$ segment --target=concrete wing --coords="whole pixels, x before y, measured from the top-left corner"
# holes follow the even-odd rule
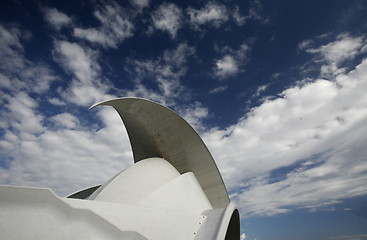
[[[137,98],[121,98],[110,100],[95,104],[90,108],[100,105],[104,105],[113,106],[116,110],[124,123],[129,136],[133,152],[135,162],[148,158],[155,157],[160,157],[165,159],[169,162],[182,174],[189,172],[193,172],[214,209],[215,208],[225,208],[229,203],[229,199],[227,191],[217,167],[208,149],[200,137],[192,127],[181,117],[173,111],[157,103],[143,99]]]

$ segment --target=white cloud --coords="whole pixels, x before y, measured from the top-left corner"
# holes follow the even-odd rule
[[[343,199],[367,194],[365,170],[367,170],[365,146],[367,142],[367,128],[365,124],[367,117],[367,59],[365,59],[351,71],[337,73],[331,80],[317,79],[310,79],[297,85],[284,90],[277,98],[267,99],[259,106],[253,109],[236,124],[224,129],[212,129],[204,134],[204,140],[208,145],[223,175],[227,186],[236,193],[232,196],[238,204],[244,217],[256,215],[271,215],[288,212],[294,207],[311,209],[324,208]],[[331,57],[327,60],[332,62],[341,57]],[[338,56],[348,56],[339,51]],[[330,56],[326,50],[323,54]],[[332,54],[335,48],[330,48]],[[343,50],[349,51],[350,47]],[[333,46],[328,44],[324,46]],[[317,49],[326,49],[321,47]]]
[[[303,50],[309,48],[311,44],[312,45],[314,42],[314,41],[310,39],[305,39],[307,40],[302,40],[304,41],[299,42],[298,47],[299,50]]]
[[[232,13],[232,16],[235,22],[238,26],[243,26],[247,21],[251,20],[255,20],[259,21],[263,23],[268,23],[269,20],[268,19],[264,17],[262,4],[257,0],[255,0],[250,2],[251,7],[249,9],[247,15],[244,16],[240,14],[240,10],[238,6],[235,7]]]
[[[54,105],[58,106],[62,106],[66,105],[66,103],[55,97],[48,99],[49,102]]]
[[[309,49],[306,51],[313,53],[319,53],[326,61],[333,62],[337,64],[341,63],[342,61],[354,58],[357,55],[361,53],[362,46],[366,45],[365,44],[365,39],[362,37],[352,37],[347,34],[342,34],[337,37],[337,40],[328,44],[324,45],[317,49]]]
[[[67,41],[55,41],[54,46],[55,50],[54,55],[56,61],[60,63],[63,68],[68,72],[73,74],[77,79],[84,83],[90,82],[91,81],[98,76],[98,71],[100,68],[96,60],[96,53],[92,51],[87,49],[76,43],[72,43]]]
[[[168,98],[162,94],[157,91],[155,91],[150,87],[146,86],[141,83],[137,82],[139,83],[135,83],[135,85],[133,89],[128,89],[122,90],[122,95],[126,97],[136,97],[148,99],[162,104],[166,106],[172,106],[174,102],[172,99]],[[137,62],[132,63],[137,65]]]
[[[12,73],[14,70],[19,71],[25,68],[26,62],[25,64],[24,51],[23,47],[20,42],[21,34],[22,34],[20,30],[15,28],[6,28],[0,25],[0,66],[3,71]]]
[[[149,1],[151,0],[130,0],[131,4],[139,8],[139,9],[143,9],[144,7],[148,7],[149,5]]]
[[[20,30],[15,28],[7,28],[1,25],[0,26],[0,46],[2,57],[6,57],[5,58],[1,58],[1,64],[0,66],[4,69],[9,69],[11,64],[12,66],[18,68],[23,66],[24,64],[24,60],[22,55],[24,51],[24,50],[20,42],[20,39],[22,34]],[[10,60],[11,61],[9,65],[6,62]]]
[[[0,69],[2,73],[0,73],[1,84],[0,85],[0,100],[1,104],[0,119],[1,119],[0,126],[3,131],[0,142],[1,153],[1,161],[8,162],[5,156],[11,156],[11,154],[4,154],[3,149],[10,152],[15,151],[20,137],[25,141],[31,141],[35,135],[41,134],[45,131],[45,127],[43,126],[44,116],[38,112],[39,102],[30,96],[31,94],[37,96],[44,94],[50,87],[51,83],[57,79],[45,63],[37,62],[33,62],[24,57],[27,49],[21,45],[21,40],[32,40],[27,37],[28,33],[19,29],[0,26]]]
[[[251,2],[251,8],[249,10],[247,17],[248,19],[252,19],[256,20],[263,21],[266,23],[267,21],[263,16],[263,9],[262,5],[259,0],[255,0]]]
[[[259,97],[262,92],[266,91],[266,89],[270,86],[268,85],[262,85],[258,87],[254,95],[252,96],[257,97]]]
[[[74,34],[76,37],[84,39],[93,43],[99,44],[106,48],[110,47],[115,48],[126,39],[132,37],[133,35],[134,26],[128,18],[127,14],[124,11],[116,2],[112,1],[102,7],[100,7],[94,12],[94,16],[101,22],[101,27],[97,28],[89,28],[85,29],[76,27],[74,30]]]
[[[12,84],[9,78],[5,75],[1,73],[0,74],[0,88],[10,89],[12,86]]]
[[[74,77],[67,87],[67,88],[62,94],[64,100],[78,105],[89,106],[96,102],[111,98],[111,95],[108,95],[109,86],[109,82],[106,80],[102,83],[100,79],[100,67],[97,61],[97,53],[88,48],[80,46],[78,44],[65,41],[55,41],[54,46],[54,58],[63,68],[66,72],[72,74]]]
[[[54,8],[45,8],[44,11],[45,18],[48,23],[58,30],[59,30],[63,27],[71,24],[72,22],[71,18],[69,17],[65,14],[61,12]]]
[[[1,116],[2,120],[1,127],[5,129],[14,129],[14,131],[27,135],[30,134],[37,134],[44,131],[43,125],[42,127],[43,116],[34,110],[38,107],[38,103],[33,99],[25,92],[18,92],[13,96],[9,95],[3,96],[7,103],[3,106],[4,108],[0,116]]]
[[[40,93],[47,91],[49,88],[51,83],[58,79],[44,62],[33,62],[28,60],[25,56],[25,50],[21,43],[21,40],[29,40],[28,37],[29,33],[16,28],[7,28],[0,25],[0,69],[2,72],[0,75],[2,82],[0,86],[2,88],[13,91],[22,89],[33,92]]]
[[[241,16],[240,11],[239,13],[239,8],[240,7],[236,6],[232,14],[233,18],[235,21],[237,25],[241,26],[245,24],[247,19],[245,16]]]
[[[245,240],[246,238],[246,237],[245,233],[242,233],[240,237],[240,240]]]
[[[215,61],[215,65],[214,74],[221,79],[224,79],[237,74],[241,71],[240,67],[244,66],[248,61],[249,60],[248,55],[251,49],[249,45],[246,43],[242,43],[239,49],[238,50],[234,50],[229,47],[228,46],[223,48],[222,52],[226,53],[222,58]]]
[[[282,74],[278,72],[273,74],[272,73],[271,78],[276,79],[278,79]]]
[[[23,94],[8,98],[4,108],[9,113],[5,116],[3,111],[1,126],[4,131],[0,143],[1,161],[9,166],[0,169],[0,183],[5,184],[51,188],[57,195],[64,196],[78,190],[94,185],[103,183],[120,171],[133,163],[132,152],[126,131],[120,118],[112,107],[98,107],[90,111],[87,115],[83,117],[84,113],[77,116],[67,112],[55,115],[48,118],[39,112],[39,107],[36,100],[24,93]],[[207,110],[198,103],[185,108],[185,115],[194,124],[207,115]],[[100,125],[90,126],[81,120],[96,116]],[[75,106],[67,102],[67,107]],[[4,127],[5,123],[10,124]]]
[[[175,38],[178,30],[182,27],[182,16],[183,18],[182,10],[176,5],[172,3],[165,3],[161,5],[153,12],[152,17],[154,27],[159,30],[168,32],[172,38]]]
[[[176,110],[178,110],[178,114],[184,118],[197,132],[202,132],[206,129],[203,126],[202,120],[208,117],[209,113],[207,108],[203,106],[200,102],[194,102],[196,103],[185,106],[181,106]]]
[[[188,8],[187,11],[188,14],[190,19],[190,23],[196,28],[199,29],[200,25],[209,24],[213,25],[213,26],[218,28],[219,27],[225,22],[228,20],[228,14],[227,9],[224,5],[216,3],[217,2],[208,2],[203,8],[199,10],[191,8]]]
[[[97,111],[97,115],[102,122],[103,128],[98,130],[86,126],[82,128],[75,124],[68,125],[75,120],[75,116],[69,115],[56,115],[53,119],[59,119],[63,118],[62,122],[64,125],[64,129],[54,129],[43,126],[44,131],[35,133],[15,132],[10,129],[6,130],[5,137],[0,140],[0,150],[4,156],[11,156],[12,159],[7,168],[0,168],[0,181],[7,184],[29,186],[45,187],[53,189],[58,194],[63,196],[72,192],[92,185],[104,183],[109,178],[129,165],[133,163],[131,151],[126,132],[119,117],[112,108],[102,108]],[[25,106],[22,110],[34,112],[37,111],[30,106]],[[96,109],[89,113],[95,115]],[[72,121],[64,121],[71,117]],[[42,120],[37,122],[42,124]]]
[[[209,94],[216,94],[224,91],[229,87],[227,86],[222,86],[215,88],[209,91]]]
[[[79,121],[76,116],[73,115],[69,113],[63,113],[55,115],[50,119],[55,123],[55,125],[58,127],[64,127],[70,129],[74,129],[78,127],[79,125]]]
[[[113,113],[113,109],[97,110],[97,116],[101,121],[103,128],[89,127],[79,122],[79,118],[69,113],[57,114],[53,116],[47,116],[40,110],[41,104],[45,104],[47,98],[50,103],[70,109],[70,107],[77,108],[70,102],[88,104],[100,96],[102,101],[111,97],[105,94],[106,87],[98,78],[100,69],[96,61],[97,55],[91,50],[66,41],[55,41],[54,57],[68,73],[72,74],[74,78],[66,88],[64,95],[65,102],[61,101],[58,95],[50,96],[44,92],[49,89],[53,77],[45,64],[31,62],[24,56],[27,49],[21,44],[22,31],[14,28],[10,29],[0,26],[1,36],[0,46],[2,57],[6,57],[8,62],[2,61],[0,78],[6,82],[0,86],[6,90],[0,92],[1,109],[0,114],[0,126],[2,130],[0,141],[1,162],[6,164],[6,168],[0,168],[0,183],[7,184],[28,186],[47,187],[52,189],[57,193],[63,195],[88,186],[102,183],[132,162],[131,151],[125,130],[117,114]],[[13,66],[7,64],[13,62]]]
[[[189,45],[185,43],[180,43],[177,48],[173,50],[168,50],[164,51],[163,58],[164,62],[169,63],[171,63],[174,67],[179,68],[180,68],[187,63],[187,58],[195,53],[195,48],[190,46]]]
[[[312,54],[316,54],[323,65],[335,64],[335,71],[328,80],[313,78],[286,89],[276,98],[268,99],[226,129],[214,128],[204,132],[202,120],[208,117],[208,109],[200,103],[175,108],[201,132],[213,155],[235,200],[240,208],[244,217],[254,215],[270,215],[291,211],[293,207],[313,209],[324,208],[343,199],[367,194],[366,160],[367,124],[367,59],[362,60],[352,71],[341,68],[343,62],[348,61],[366,51],[365,38],[341,35],[334,42],[308,50]],[[40,112],[40,95],[48,90],[54,78],[46,65],[41,63],[33,64],[24,57],[26,49],[21,43],[23,32],[14,28],[10,29],[0,26],[1,86],[5,91],[1,92],[0,99],[2,107],[0,125],[3,130],[0,142],[1,157],[9,166],[0,169],[0,182],[9,184],[48,187],[62,195],[87,186],[101,183],[133,161],[126,133],[118,116],[111,108],[101,108],[90,113],[96,113],[100,125],[90,126],[83,125],[83,117],[66,112],[47,117]],[[97,101],[108,99],[109,83],[101,80],[101,71],[97,52],[78,44],[65,41],[54,41],[54,58],[71,77],[58,93],[63,92],[60,96],[46,96],[49,102],[64,109],[76,108],[75,104],[87,106]],[[136,89],[121,91],[127,95],[147,97],[173,107],[175,98],[181,97],[185,90],[180,79],[185,75],[188,58],[195,53],[195,49],[187,44],[180,44],[176,49],[166,50],[160,57],[148,60],[130,60],[136,79]],[[239,49],[224,48],[222,61],[227,56],[237,65],[237,73],[248,59],[249,46],[243,43]],[[159,92],[148,88],[144,81],[155,81]],[[35,80],[44,75],[49,76],[40,82]],[[232,69],[225,66],[224,61],[221,69]],[[257,90],[261,91],[266,88],[262,86]]]
[[[228,55],[226,55],[221,59],[217,60],[215,64],[216,64],[216,71],[215,73],[218,77],[223,78],[231,76],[235,74],[239,71],[238,65],[236,61],[232,56]]]
[[[317,48],[313,48],[309,47],[313,42],[312,40],[306,40],[299,43],[299,49],[304,50],[309,53],[317,54],[319,61],[327,63],[322,66],[321,77],[328,77],[336,75],[345,71],[345,68],[340,68],[341,64],[345,61],[350,60],[363,53],[367,52],[366,41],[366,37],[353,37],[346,33],[342,34],[338,35],[336,40],[325,45],[323,45]]]
[[[250,45],[246,43],[242,43],[240,46],[240,47],[235,53],[237,58],[241,60],[242,61],[246,60],[246,58],[248,54],[251,49]]]
[[[154,82],[158,85],[161,95],[167,98],[185,97],[183,93],[184,88],[180,82],[180,78],[185,75],[187,70],[186,66],[188,58],[195,53],[195,49],[187,44],[183,43],[184,44],[179,44],[177,48],[172,50],[165,50],[163,55],[153,60],[129,60],[129,65],[125,68],[135,76],[135,80],[141,85],[144,81]],[[146,91],[143,92],[147,93]]]
[[[0,168],[0,183],[5,184],[44,187],[50,188],[58,194],[63,195],[88,186],[102,183],[132,162],[132,155],[126,132],[119,117],[112,108],[107,108],[97,111],[97,119],[101,126],[91,126],[82,122],[84,113],[79,116],[74,115],[69,112],[59,113],[49,116],[52,111],[41,112],[48,103],[54,104],[53,111],[71,109],[82,112],[80,105],[87,106],[95,102],[115,97],[108,94],[110,88],[108,80],[101,77],[101,68],[98,62],[98,52],[79,44],[63,40],[54,40],[53,58],[70,77],[55,91],[53,95],[45,93],[56,78],[51,75],[50,71],[45,64],[31,62],[25,58],[26,49],[20,41],[26,40],[27,33],[19,29],[0,26],[1,36],[0,47],[1,85],[0,100],[2,108],[0,112],[2,133],[0,140],[0,153],[1,162],[7,166]],[[141,94],[146,97],[173,104],[171,98],[177,97],[182,88],[179,79],[186,71],[187,58],[195,53],[195,49],[185,44],[181,44],[175,49],[165,51],[163,55],[152,62],[154,67],[159,68],[151,73],[159,75],[157,82],[166,96],[157,93],[137,83],[137,88],[129,92]],[[199,121],[206,116],[208,110],[199,104],[186,106],[185,112],[193,124],[201,125]]]

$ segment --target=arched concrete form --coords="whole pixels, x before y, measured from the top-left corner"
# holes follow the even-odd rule
[[[235,209],[232,214],[230,221],[228,225],[226,234],[225,239],[226,240],[236,240],[240,239],[240,220],[239,211],[236,209]]]
[[[209,209],[201,214],[205,215],[207,217],[206,220],[199,230],[197,235],[195,239],[200,240],[208,239],[219,240],[226,240],[224,239],[233,240],[239,240],[240,236],[240,224],[239,213],[235,205],[232,202],[225,208]]]
[[[235,205],[230,201],[221,176],[214,161],[207,148],[199,136],[185,120],[169,109],[151,101],[134,98],[108,100],[96,105],[111,105],[117,110],[125,124],[132,146],[135,163],[119,173],[103,184],[81,190],[64,198],[58,197],[47,189],[0,186],[0,239],[16,240],[21,239],[51,239],[60,240],[72,238],[94,240],[104,239],[159,240],[240,240],[240,226],[239,213]]]
[[[119,98],[95,104],[90,108],[100,105],[106,105],[113,106],[119,114],[126,127],[132,147],[135,163],[147,158],[156,157],[160,157],[165,159],[169,162],[182,174],[189,172],[193,172],[214,209],[215,208],[224,208],[229,204],[229,200],[227,192],[221,176],[215,163],[210,153],[200,137],[190,125],[181,117],[173,111],[157,103],[143,99],[135,98]]]

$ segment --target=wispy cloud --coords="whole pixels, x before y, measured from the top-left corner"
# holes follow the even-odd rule
[[[250,2],[250,7],[247,14],[245,15],[241,15],[240,10],[238,6],[235,7],[232,13],[232,16],[237,25],[241,26],[245,25],[247,21],[252,20],[254,20],[259,21],[263,23],[267,23],[269,20],[264,16],[263,9],[261,2],[257,0],[255,0]]]
[[[13,95],[5,95],[2,100],[6,100],[7,103],[4,106],[3,113],[1,114],[2,120],[2,124],[1,124],[4,129],[14,129],[15,132],[25,134],[25,135],[42,133],[44,130],[42,123],[44,117],[36,111],[34,110],[38,107],[38,103],[26,93],[21,91],[12,96]]]
[[[259,106],[253,109],[236,124],[224,129],[212,129],[204,134],[204,139],[208,144],[223,174],[227,186],[235,192],[234,198],[239,205],[244,216],[263,215],[271,215],[288,212],[294,207],[301,208],[315,209],[333,204],[338,200],[366,194],[367,190],[363,183],[367,180],[365,173],[367,169],[363,147],[367,142],[366,134],[367,129],[364,123],[367,121],[367,100],[365,92],[367,91],[367,60],[363,59],[355,68],[348,72],[341,71],[330,80],[326,80],[314,78],[284,90],[277,98],[267,99]],[[323,53],[326,57],[334,52],[334,48],[320,46],[316,49],[330,49]],[[335,58],[331,57],[324,61],[335,62]],[[225,151],[219,146],[226,146]],[[349,54],[340,52],[339,55]],[[349,51],[348,47],[343,51]],[[365,47],[359,46],[360,50]],[[323,46],[332,46],[328,44]]]
[[[235,57],[233,57],[229,55],[225,55],[224,57],[216,61],[215,65],[216,65],[215,75],[216,75],[221,78],[225,78],[238,73],[239,69],[238,64],[234,58]]]
[[[97,53],[90,49],[82,46],[76,43],[72,43],[67,41],[55,41],[54,46],[54,60],[59,63],[66,73],[71,74],[72,78],[66,88],[61,95],[65,101],[71,102],[78,105],[88,106],[96,102],[101,101],[109,97],[108,92],[109,82],[107,81],[102,83],[100,79],[100,67],[97,61]]]
[[[235,75],[239,73],[241,71],[241,67],[245,65],[248,61],[249,60],[249,56],[248,56],[251,49],[250,45],[249,44],[244,42],[241,45],[238,50],[233,50],[233,49],[227,46],[223,48],[224,49],[220,51],[226,54],[221,58],[215,61],[215,65],[214,74],[222,80]]]
[[[7,168],[0,168],[0,182],[9,184],[52,188],[57,194],[64,195],[68,194],[79,189],[104,182],[109,178],[128,165],[132,163],[131,151],[126,133],[118,116],[113,111],[113,109],[102,109],[100,117],[103,128],[99,130],[94,130],[90,128],[81,127],[77,124],[76,117],[68,113],[61,115],[56,115],[50,119],[55,120],[56,128],[43,126],[43,120],[35,118],[36,122],[30,128],[41,125],[42,131],[33,132],[27,132],[23,129],[15,132],[10,129],[6,130],[4,136],[0,142],[0,146],[3,156],[13,156]],[[21,111],[37,112],[37,109],[32,106],[24,105]],[[12,121],[18,121],[22,116],[12,116]],[[63,129],[59,126],[62,117]],[[24,121],[29,125],[30,119]],[[69,119],[66,123],[64,119]],[[99,169],[103,169],[102,173]]]
[[[178,30],[182,27],[183,20],[183,16],[182,11],[178,6],[172,3],[165,3],[161,5],[152,13],[152,19],[154,27],[159,30],[168,32],[172,38],[175,38]]]
[[[72,129],[78,128],[80,125],[79,120],[73,115],[69,113],[60,113],[62,114],[53,115],[51,119],[54,124],[58,127]]]
[[[227,8],[223,5],[216,2],[208,2],[204,7],[200,9],[189,8],[188,7],[187,12],[189,16],[189,20],[192,25],[195,29],[200,30],[200,26],[202,25],[209,24],[217,28],[221,26],[222,24],[228,20],[228,13]]]
[[[258,0],[254,0],[251,2],[251,6],[246,17],[248,19],[250,19],[262,21],[265,23],[268,21],[264,16],[263,13],[263,7],[260,1]]]
[[[241,15],[240,12],[239,8],[240,7],[236,6],[233,11],[232,14],[233,18],[237,25],[241,26],[245,24],[247,19],[246,17]]]
[[[49,98],[48,101],[50,103],[57,106],[65,106],[66,104],[65,102],[56,97],[51,97],[53,98]]]
[[[260,96],[262,92],[266,91],[266,89],[270,86],[268,85],[262,85],[258,87],[254,95],[252,96],[254,97],[258,97]]]
[[[23,47],[21,41],[30,41],[29,33],[16,28],[7,28],[0,25],[0,69],[2,73],[0,73],[1,82],[0,85],[1,88],[13,91],[18,90],[27,90],[27,91],[40,93],[49,90],[50,84],[58,79],[50,69],[45,62],[37,62],[28,60],[25,56]]]
[[[96,53],[77,44],[64,41],[55,41],[54,57],[64,70],[72,76],[69,86],[67,80],[64,91],[56,92],[51,98],[47,93],[52,83],[61,78],[53,76],[46,63],[29,61],[26,57],[27,49],[22,41],[31,41],[31,38],[22,38],[28,34],[20,29],[0,26],[1,70],[0,103],[1,101],[0,122],[1,131],[0,146],[2,167],[0,169],[0,179],[2,183],[28,186],[47,187],[52,189],[59,194],[64,195],[84,187],[103,182],[125,167],[132,158],[127,136],[118,116],[112,113],[112,109],[100,109],[104,114],[97,113],[102,129],[81,123],[80,118],[65,110],[69,107],[78,108],[78,104],[88,105],[94,102],[96,96],[103,96],[103,100],[112,96],[105,95],[105,87],[98,81],[99,71]],[[57,113],[42,111],[48,103],[54,104],[54,109]],[[122,147],[115,141],[109,142],[112,137],[123,141]],[[105,172],[100,172],[102,165]],[[7,80],[10,84],[2,81]]]
[[[70,25],[72,23],[72,19],[68,16],[65,14],[59,11],[55,8],[44,8],[43,10],[45,19],[48,23],[56,29],[59,30],[63,27]]]
[[[54,57],[57,62],[63,67],[65,71],[70,73],[74,75],[78,79],[82,82],[86,83],[92,80],[98,76],[98,71],[100,68],[99,64],[96,61],[96,52],[94,52],[90,49],[84,48],[79,44],[66,41],[55,41],[54,46]]]
[[[82,28],[78,27],[74,28],[74,35],[79,38],[84,39],[92,43],[98,44],[106,48],[115,48],[124,41],[124,40],[133,36],[134,27],[132,22],[130,21],[127,13],[114,1],[110,1],[109,3],[98,7],[96,11],[95,10],[94,15],[100,22],[102,26],[95,28]]]
[[[216,94],[224,91],[229,87],[227,86],[222,86],[215,88],[209,91],[209,94]]]
[[[139,7],[137,8],[142,9],[149,6],[149,4],[150,0],[130,0],[130,3],[134,6]]]
[[[209,114],[209,110],[201,103],[199,102],[195,102],[195,103],[178,107],[176,107],[177,112],[188,122],[190,123],[190,124],[196,131],[201,133],[205,131],[206,129],[203,124],[203,120],[207,118]]]
[[[25,84],[13,85],[0,95],[1,109],[0,116],[2,120],[0,124],[2,131],[0,142],[1,159],[0,178],[1,183],[16,185],[44,187],[50,188],[60,195],[65,195],[77,190],[96,184],[101,184],[133,162],[131,149],[127,134],[119,117],[112,108],[92,109],[89,116],[80,106],[86,107],[97,101],[116,97],[109,94],[110,87],[108,81],[101,81],[101,69],[98,52],[80,44],[63,40],[54,40],[53,58],[69,77],[65,79],[64,86],[51,97],[46,96],[43,102],[41,92],[32,95],[33,89]],[[185,44],[180,44],[174,49],[165,51],[160,57],[151,61],[143,62],[141,74],[155,74],[159,76],[157,82],[162,91],[166,96],[146,87],[137,80],[135,89],[129,91],[135,96],[140,95],[153,99],[164,101],[175,95],[180,87],[179,78],[184,75],[188,57],[195,53],[195,49]],[[9,61],[19,62],[19,69],[27,68],[30,72],[36,66],[27,61],[23,53],[27,51],[20,41],[21,31],[17,29],[8,30],[2,27],[3,35],[5,39],[2,43],[3,54],[7,54]],[[178,109],[194,126],[202,126],[201,120],[207,116],[208,110],[198,102]],[[13,72],[3,63],[1,77],[8,78]],[[50,103],[54,105],[55,113],[42,111],[41,103],[46,105]],[[97,120],[94,125],[86,124],[91,115]],[[73,114],[75,109],[82,113],[78,115]],[[150,64],[158,69],[150,68]]]
[[[183,80],[188,70],[188,61],[195,53],[195,48],[186,43],[178,44],[175,48],[166,50],[159,56],[146,59],[131,58],[126,61],[125,70],[135,78],[132,88],[119,90],[120,95],[145,97],[169,105],[181,114],[199,130],[217,162],[226,182],[241,210],[243,216],[270,215],[288,212],[295,208],[319,209],[324,208],[348,198],[367,194],[366,177],[367,111],[367,60],[358,58],[367,49],[365,36],[342,34],[332,41],[321,45],[316,40],[300,43],[299,48],[315,57],[313,67],[318,69],[320,78],[311,76],[282,91],[277,97],[268,98],[240,118],[237,123],[223,128],[206,129],[202,121],[209,117],[209,109],[200,102],[176,105],[178,99],[190,99],[190,92],[185,87]],[[0,26],[0,82],[1,122],[0,157],[7,167],[0,167],[0,181],[8,184],[49,187],[61,195],[91,185],[101,183],[132,162],[131,151],[126,133],[118,116],[109,108],[93,109],[89,116],[83,109],[95,102],[111,98],[113,88],[107,78],[102,77],[101,52],[88,46],[116,47],[133,34],[133,24],[122,9],[110,3],[98,7],[94,14],[101,24],[94,28],[75,28],[76,42],[65,39],[54,41],[52,57],[61,68],[60,75],[56,77],[45,62],[31,62],[27,57],[26,41],[32,41],[32,36],[20,28]],[[214,75],[222,80],[240,73],[248,60],[252,45],[244,41],[239,47],[226,46],[219,50],[219,56],[214,62]],[[182,11],[175,5],[166,3],[160,6],[153,14],[154,27],[176,38],[182,23]],[[211,2],[200,9],[192,9],[192,23],[201,28],[205,25],[221,26],[228,20],[219,3]],[[48,9],[48,22],[57,28],[70,25],[70,18],[55,9]],[[63,77],[65,81],[52,96],[46,94],[54,82]],[[254,19],[259,19],[260,6],[256,5],[248,14]],[[238,9],[236,18],[239,25],[247,22]],[[227,90],[225,85],[211,90],[211,94]],[[96,118],[93,125],[85,124],[91,115]],[[266,84],[257,89],[258,94],[266,90]],[[57,111],[43,111],[51,104]],[[140,1],[142,8],[148,1]]]
[[[184,43],[178,45],[177,49],[168,50],[164,51],[163,55],[155,59],[141,60],[129,60],[128,63],[129,67],[125,68],[134,75],[135,80],[141,85],[144,81],[154,82],[158,85],[161,95],[167,98],[174,98],[179,96],[184,97],[183,92],[184,88],[180,82],[180,78],[186,74],[187,68],[186,66],[188,57],[189,57],[195,53],[195,48],[194,48]]]
[[[303,50],[309,53],[316,54],[316,60],[325,63],[322,67],[321,72],[321,77],[327,77],[334,76],[346,70],[340,67],[343,62],[349,60],[353,59],[357,56],[363,53],[367,52],[366,41],[366,37],[354,37],[347,33],[344,33],[337,36],[336,40],[325,45],[315,48],[311,46],[316,42],[313,40],[305,40],[299,43],[299,49]]]

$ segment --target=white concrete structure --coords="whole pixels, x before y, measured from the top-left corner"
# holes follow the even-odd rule
[[[4,186],[0,186],[0,239],[117,239],[184,240],[193,239],[202,240],[215,239],[219,240],[230,239],[240,240],[239,215],[238,211],[230,201],[220,174],[207,148],[198,135],[186,121],[172,111],[156,103],[142,99],[132,98],[124,98],[103,102],[96,105],[109,105],[115,108],[125,124],[133,149],[135,164],[123,171],[101,186],[95,186],[75,193],[65,198],[59,198],[49,190],[45,189]]]

